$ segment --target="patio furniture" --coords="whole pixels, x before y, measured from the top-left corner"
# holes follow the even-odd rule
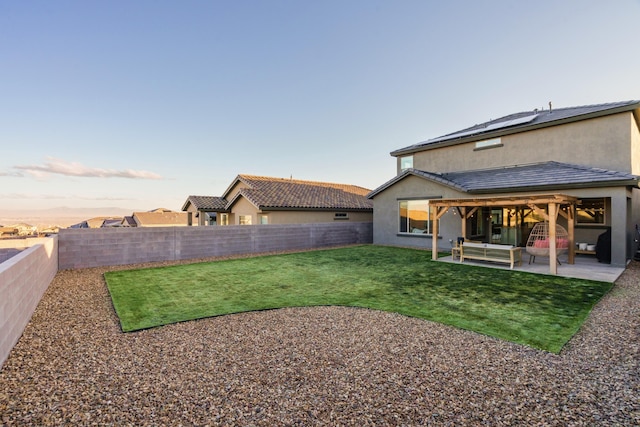
[[[529,263],[530,265],[532,261],[535,262],[535,256],[544,256],[548,257],[550,253],[549,230],[549,226],[548,222],[544,221],[535,224],[531,232],[527,241],[526,248],[527,253],[530,255]],[[560,261],[557,258],[562,254],[568,252],[569,244],[568,232],[561,225],[556,225],[556,257],[558,264],[561,265]]]
[[[506,263],[510,264],[510,268],[513,269],[515,263],[522,264],[521,249],[522,248],[509,245],[463,242],[460,248],[460,262],[462,263],[466,259],[471,259],[496,262]]]
[[[462,237],[458,237],[456,241],[454,246],[452,246],[451,251],[452,259],[456,260],[456,256],[458,259],[460,256],[461,245],[466,241],[468,243],[482,243],[481,241],[473,240],[466,240]]]

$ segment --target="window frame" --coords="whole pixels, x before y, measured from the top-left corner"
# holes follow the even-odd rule
[[[494,148],[503,147],[504,145],[500,137],[496,138],[493,138],[485,140],[477,141],[475,142],[474,151],[484,150]]]
[[[418,236],[431,237],[433,236],[432,229],[433,226],[432,221],[432,208],[428,198],[407,198],[405,199],[398,199],[398,217],[397,234],[403,236]],[[411,227],[411,219],[409,213],[412,211],[409,206],[413,203],[416,204],[420,204],[427,203],[427,213],[426,220],[418,220],[421,221],[426,221],[426,229],[421,233],[410,230],[421,229],[416,227]],[[403,210],[402,206],[403,202],[407,204],[406,212],[408,212],[404,218],[402,215]],[[405,227],[407,231],[402,231],[402,227],[403,217],[406,222]],[[440,220],[438,220],[438,225],[440,225]],[[420,211],[424,213],[424,210]]]
[[[238,224],[241,225],[252,225],[252,215],[238,215]]]
[[[414,156],[412,155],[407,155],[409,156],[404,156],[400,157],[400,171],[402,172],[408,169],[409,169],[413,168],[414,164]],[[405,163],[405,161],[410,161],[410,166],[403,166],[403,163]]]
[[[335,212],[334,215],[334,220],[349,220],[349,214],[346,212]]]
[[[607,224],[607,198],[603,197],[595,197],[591,198],[580,198],[580,204],[576,204],[575,209],[575,225],[583,227],[601,227]],[[602,202],[601,212],[601,222],[584,222],[580,221],[581,216],[580,213],[582,211],[586,211],[586,208],[582,208],[581,205],[584,201],[598,201],[598,200]]]

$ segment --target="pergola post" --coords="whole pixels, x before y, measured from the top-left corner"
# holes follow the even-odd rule
[[[557,211],[557,203],[548,203],[549,219],[549,240],[550,274],[557,275],[557,254],[556,233]]]
[[[461,237],[462,237],[466,239],[467,232],[466,234],[467,215],[467,211],[466,207],[462,207],[460,208],[461,218]]]
[[[575,264],[575,236],[574,238],[575,230],[574,220],[575,214],[575,205],[572,204],[568,206],[567,212],[568,232],[569,236],[569,240],[568,245],[569,243],[568,260],[569,264]]]
[[[447,206],[438,207],[440,206],[434,206],[432,210],[433,214],[432,222],[431,226],[432,238],[432,260],[437,260],[438,254],[438,235],[439,231],[438,224],[439,219],[447,212],[448,208]]]
[[[435,207],[431,209],[432,213],[432,222],[431,226],[432,236],[432,260],[437,260],[438,256],[438,238],[437,238],[439,230],[438,229],[438,220],[437,222],[439,207]]]

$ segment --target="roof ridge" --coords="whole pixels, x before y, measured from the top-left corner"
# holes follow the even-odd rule
[[[361,188],[366,190],[366,188],[357,185],[333,182],[321,181],[308,180],[304,180],[289,178],[285,178],[264,176],[258,175],[241,174],[237,175],[242,179],[253,180],[251,179],[258,180],[271,181],[289,183],[294,183],[316,185],[331,186],[350,187],[354,187]]]
[[[541,113],[545,113],[578,109],[582,109],[600,107],[607,107],[616,108],[625,105],[631,105],[636,103],[640,103],[640,100],[628,100],[626,101],[620,101],[601,103],[578,105],[563,107],[559,107],[551,106],[553,107],[548,109],[540,108],[542,109],[535,108],[532,110],[526,110],[510,114],[494,119],[489,120],[470,127],[478,126],[489,123],[498,123],[510,117],[524,114]]]

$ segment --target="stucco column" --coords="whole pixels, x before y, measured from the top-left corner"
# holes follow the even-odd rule
[[[627,228],[627,201],[626,194],[611,196],[611,266],[626,268]]]

